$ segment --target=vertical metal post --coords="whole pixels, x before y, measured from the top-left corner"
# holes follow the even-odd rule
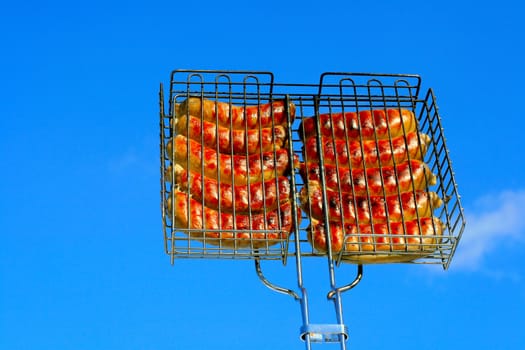
[[[299,300],[300,304],[302,319],[302,323],[303,327],[309,324],[309,317],[308,298],[306,289],[304,286],[302,272],[302,260],[300,244],[299,229],[299,222],[297,216],[297,212],[296,208],[298,208],[297,197],[295,194],[292,201],[292,211],[293,215],[295,232],[294,236],[296,268],[297,280],[297,285],[300,291],[300,296]],[[287,122],[288,138],[290,153],[290,159],[294,160],[293,145],[292,118],[290,118],[290,112],[289,108],[290,104],[290,95],[285,95],[285,112],[288,117]],[[295,168],[292,164],[290,180],[293,194],[296,188]],[[305,341],[306,349],[310,350],[311,348],[310,336],[306,334]]]
[[[323,191],[322,201],[325,226],[325,232],[326,236],[325,240],[327,244],[327,258],[330,287],[330,293],[334,292],[335,296],[334,300],[337,324],[333,325],[310,325],[306,322],[303,330],[306,338],[305,340],[308,344],[311,334],[316,334],[321,341],[339,342],[342,350],[346,350],[346,328],[344,325],[342,305],[341,292],[337,289],[335,275],[335,263],[333,258],[329,222],[328,212],[327,210],[328,206],[326,194],[326,181],[324,171],[320,172],[321,187]],[[316,134],[320,168],[324,170],[324,159],[321,135],[319,113],[319,96],[313,96],[314,106]]]

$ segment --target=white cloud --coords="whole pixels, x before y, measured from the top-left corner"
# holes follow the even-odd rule
[[[160,165],[158,153],[159,151],[158,140],[152,137],[148,137],[143,140],[134,144],[128,145],[127,149],[113,156],[108,160],[108,169],[111,173],[118,174],[127,174],[131,171],[137,172],[138,171],[143,172],[149,175],[158,173]]]
[[[507,246],[519,244],[525,244],[525,190],[518,191],[507,191],[483,197],[478,200],[473,207],[466,210],[466,216],[467,224],[452,263],[454,268],[469,269],[473,270],[481,267],[485,257],[491,253]]]
[[[139,166],[142,160],[139,154],[134,150],[127,150],[126,152],[110,160],[109,164],[109,168],[111,172],[121,172],[128,171]]]

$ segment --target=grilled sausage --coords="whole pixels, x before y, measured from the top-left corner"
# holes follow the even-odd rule
[[[337,222],[367,224],[372,222],[375,223],[385,223],[388,221],[395,221],[410,220],[422,217],[427,217],[431,216],[434,209],[442,205],[442,201],[435,192],[418,191],[414,193],[412,192],[405,192],[398,195],[382,196],[353,196],[349,193],[340,193],[336,191],[327,189],[326,194],[329,220]],[[307,187],[303,187],[300,193],[301,201],[303,209],[308,213],[310,217],[320,220],[324,219],[323,210],[323,192],[319,183],[314,181],[310,181]]]
[[[358,113],[354,112],[323,114],[319,115],[321,135],[325,137],[354,140],[362,139],[366,140],[385,139],[397,137],[415,131],[417,126],[415,117],[413,113],[406,109],[389,108],[389,109],[362,110]],[[304,118],[299,128],[299,135],[304,140],[312,136],[316,135],[315,117]]]
[[[403,136],[399,136],[391,140],[387,139],[383,140],[348,141],[328,138],[321,138],[325,164],[339,164],[340,166],[353,168],[372,167],[379,167],[401,163],[409,159],[416,159],[421,160],[426,152],[430,141],[430,136],[421,133],[413,132]],[[304,150],[306,161],[314,161],[319,160],[316,137],[311,137],[305,141]]]
[[[361,168],[351,169],[341,166],[337,167],[327,163],[323,169],[327,188],[337,191],[359,195],[392,195],[401,192],[405,192],[415,190],[424,190],[436,184],[436,176],[431,172],[426,163],[416,160],[410,160],[394,166],[388,166],[363,169]],[[299,170],[304,182],[313,181],[321,181],[321,170],[318,162],[311,162],[305,163],[303,162],[299,164]]]
[[[240,130],[259,128],[272,127],[276,125],[286,125],[288,121],[284,100],[277,100],[270,103],[246,106],[236,106],[229,103],[200,98],[201,97],[190,97],[181,103],[177,109],[178,117],[189,114],[231,129],[242,129]],[[290,102],[288,110],[290,122],[292,122],[295,116],[295,105]]]
[[[205,206],[226,212],[245,213],[253,213],[274,210],[281,203],[290,200],[291,190],[288,178],[283,176],[263,182],[259,182],[248,185],[238,185],[234,186],[224,183],[218,183],[216,179],[213,179],[203,176],[197,172],[185,170],[182,166],[175,164],[174,171],[175,186],[182,191],[189,192],[193,199],[199,202],[203,202]]]
[[[421,251],[432,252],[436,249],[444,230],[444,225],[438,218],[432,217],[427,217],[416,220],[375,224],[362,224],[356,225],[352,223],[345,224],[344,226],[339,223],[330,223],[331,248],[333,253],[338,253],[344,248],[346,253],[359,252],[369,252],[373,253],[382,251],[415,252]],[[316,251],[323,253],[327,251],[326,235],[325,224],[313,218],[308,229],[308,239]]]
[[[286,138],[286,131],[284,127],[278,124],[274,127],[244,130],[245,129],[230,129],[196,117],[183,114],[178,118],[175,119],[175,125],[174,129],[175,133],[181,134],[206,146],[217,150],[222,153],[247,155],[262,152],[266,152],[282,147]]]
[[[186,168],[201,173],[205,176],[219,181],[223,183],[242,185],[268,180],[282,175],[288,170],[290,165],[288,151],[284,148],[271,152],[265,152],[262,154],[256,154],[248,156],[232,155],[217,153],[215,149],[204,147],[196,141],[189,139],[182,135],[177,135],[166,143],[166,150],[168,158]]]
[[[189,194],[174,189],[172,196],[167,198],[167,213],[170,218],[173,210],[174,217],[172,219],[175,227],[186,232],[193,239],[202,240],[206,243],[228,247],[248,247],[257,248],[272,245],[287,239],[290,232],[293,228],[292,206],[289,200],[276,209],[265,214],[245,215],[222,212],[202,206],[201,202],[191,198]],[[172,200],[174,200],[174,208],[172,208]]]

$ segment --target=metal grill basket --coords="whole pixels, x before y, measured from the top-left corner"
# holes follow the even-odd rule
[[[280,260],[285,264],[289,257],[315,257],[327,255],[337,263],[346,262],[363,263],[388,261],[441,264],[446,270],[449,265],[465,225],[464,217],[434,94],[431,88],[420,97],[421,78],[416,75],[352,73],[323,73],[318,83],[306,84],[285,84],[274,81],[274,76],[271,72],[176,70],[171,73],[168,102],[165,108],[163,85],[160,90],[160,120],[161,206],[166,253],[174,260],[181,258],[200,258]],[[325,223],[326,250],[315,249],[311,242],[312,206],[301,200],[300,193],[311,186],[297,165],[307,163],[302,123],[308,118],[314,118],[318,156],[316,162],[323,170],[330,161],[322,146],[320,115],[328,115],[331,120],[337,114],[355,113],[389,109],[410,111],[415,117],[419,133],[429,136],[422,160],[436,180],[424,188],[425,193],[434,193],[441,199],[440,206],[431,207],[434,218],[439,219],[443,226],[438,238],[426,243],[424,248],[412,249],[408,242],[414,238],[406,233],[374,232],[374,224],[371,231],[365,234],[359,231],[346,234],[341,242],[334,242],[329,223],[331,206],[326,174],[322,173],[319,180],[323,215],[320,221]],[[266,151],[256,150],[254,157],[277,156],[282,149],[287,150],[289,165],[284,175],[288,178],[290,186],[289,202],[291,206],[291,232],[285,232],[285,221],[282,206],[250,208],[236,214],[235,204],[231,213],[221,203],[214,210],[223,223],[230,214],[233,218],[243,214],[250,223],[260,216],[267,219],[273,210],[278,218],[274,226],[267,222],[255,229],[237,228],[236,224],[226,230],[218,228],[192,228],[191,222],[184,226],[176,222],[175,208],[180,188],[174,169],[180,129],[174,127],[183,116],[190,117],[189,107],[184,111],[178,110],[191,98],[242,107],[272,105],[276,101],[283,101],[283,129],[286,134],[282,145]],[[205,199],[195,196],[191,190],[187,190],[184,204],[191,213],[189,201],[195,200],[198,206],[206,207]],[[221,169],[216,169],[219,180],[240,188],[235,174],[226,180]],[[201,162],[194,171],[205,174],[207,165],[205,151],[200,148]],[[270,119],[273,130],[272,138],[276,138],[277,113],[271,108]],[[263,198],[248,194],[248,201],[255,206],[258,199],[268,203],[263,187]],[[223,152],[226,160],[233,165],[234,151]],[[349,193],[354,202],[349,204],[352,210],[358,210],[355,193]],[[364,202],[372,215],[373,205],[369,195]],[[204,124],[204,111],[192,116]],[[208,137],[202,129],[199,144],[206,143]],[[399,225],[406,229],[409,223],[402,217]],[[219,155],[221,145],[216,141],[214,152]],[[388,209],[385,214],[387,225],[392,215]],[[216,154],[216,166],[221,167],[220,156]],[[371,140],[377,147],[380,142],[377,136]],[[361,140],[357,143],[363,151],[365,141]],[[186,161],[181,161],[187,165],[192,163],[188,154]],[[185,142],[189,154],[191,148],[190,141]],[[183,134],[188,135],[191,131],[188,125]],[[401,248],[392,242],[401,242],[405,245]],[[256,128],[258,135],[262,139],[261,128]],[[343,248],[338,250],[332,249],[340,243]],[[342,203],[341,191],[335,191]],[[356,129],[359,133],[363,126],[357,125]],[[410,173],[411,182],[417,175]],[[382,183],[387,180],[381,177],[378,181]],[[380,246],[378,242],[391,242]],[[406,144],[407,132],[403,131]],[[277,198],[281,194],[277,186]],[[350,246],[356,248],[351,250],[344,248]],[[369,259],[377,256],[385,259]],[[415,222],[420,219],[416,212]],[[249,132],[247,126],[242,132]],[[365,179],[365,189],[369,186]],[[365,240],[369,243],[365,250]],[[355,223],[360,228],[358,219]]]

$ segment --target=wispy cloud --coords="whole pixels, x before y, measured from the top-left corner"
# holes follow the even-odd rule
[[[109,170],[114,173],[127,172],[132,169],[142,168],[143,166],[144,160],[137,150],[133,149],[129,149],[124,153],[116,156],[109,161]]]
[[[480,268],[483,264],[484,259],[491,253],[501,248],[518,244],[525,245],[525,190],[518,191],[506,191],[482,197],[472,207],[466,210],[467,224],[465,231],[460,242],[452,264],[456,268],[476,270]]]
[[[159,166],[158,161],[158,142],[156,139],[148,138],[139,143],[134,145],[130,145],[126,150],[118,154],[115,154],[108,162],[108,170],[114,174],[127,174],[131,171],[137,172],[138,171],[143,172],[147,174],[158,173]]]

